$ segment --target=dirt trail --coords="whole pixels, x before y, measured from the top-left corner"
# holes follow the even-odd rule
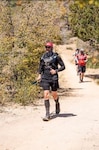
[[[60,73],[60,87],[59,91],[61,106],[61,113],[57,116],[54,115],[50,121],[46,122],[42,121],[42,117],[43,117],[45,112],[43,104],[43,100],[39,100],[39,106],[30,107],[17,107],[17,106],[5,108],[5,112],[0,113],[0,150],[62,150],[99,150],[99,93],[99,86],[95,84],[93,80],[85,77],[83,83],[79,83],[79,80],[75,70],[75,66],[70,62],[72,59],[72,51],[66,51],[66,45],[59,47],[61,55],[66,65],[66,70]],[[51,112],[55,111],[54,110],[54,102],[55,101],[51,100]],[[85,73],[88,74],[88,71]]]

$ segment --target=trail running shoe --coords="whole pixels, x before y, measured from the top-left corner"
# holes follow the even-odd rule
[[[79,83],[80,81],[80,83],[83,82],[83,79],[80,79]]]
[[[43,121],[49,121],[50,120],[50,116],[45,116],[43,119]]]

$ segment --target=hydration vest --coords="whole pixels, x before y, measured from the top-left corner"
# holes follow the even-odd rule
[[[42,59],[44,63],[44,67],[47,69],[51,69],[51,68],[53,69],[57,69],[57,66],[55,64],[58,54],[57,53],[53,53],[51,56],[48,57],[47,58],[45,53],[41,58],[41,61]]]

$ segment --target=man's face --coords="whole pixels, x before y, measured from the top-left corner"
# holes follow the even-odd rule
[[[47,51],[49,51],[53,48],[50,46],[45,46],[46,50]]]

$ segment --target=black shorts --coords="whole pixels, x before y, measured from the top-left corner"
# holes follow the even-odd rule
[[[57,91],[58,87],[59,89],[59,84],[57,79],[56,81],[51,82],[45,81],[41,81],[41,84],[40,84],[44,91],[45,90]]]
[[[86,70],[86,66],[78,66],[78,72],[84,73]]]

